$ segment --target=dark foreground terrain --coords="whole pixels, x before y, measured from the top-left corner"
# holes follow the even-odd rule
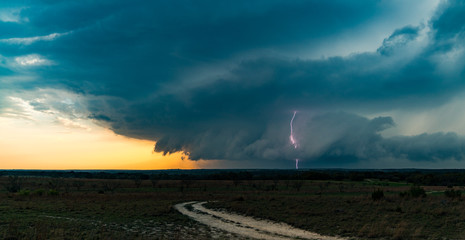
[[[8,171],[1,172],[0,187],[0,239],[213,239],[242,239],[239,236],[216,229],[212,229],[194,221],[176,211],[173,206],[178,203],[190,201],[210,201],[205,205],[210,208],[220,208],[250,216],[284,222],[299,228],[326,235],[362,239],[465,239],[465,202],[462,195],[465,173],[461,171],[346,171],[342,170],[296,171],[237,170],[233,171],[212,171],[124,172]]]

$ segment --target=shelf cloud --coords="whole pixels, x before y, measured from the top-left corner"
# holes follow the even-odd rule
[[[29,21],[0,21],[0,28],[9,33],[0,42],[0,52],[3,62],[0,66],[4,78],[19,77],[34,79],[29,81],[5,82],[5,88],[9,95],[17,91],[29,91],[32,104],[37,89],[59,89],[80,95],[79,112],[120,135],[157,142],[153,150],[167,154],[183,151],[193,160],[224,160],[245,161],[284,167],[295,157],[322,167],[352,166],[364,161],[376,162],[385,159],[414,162],[437,162],[464,159],[465,142],[461,132],[426,130],[418,134],[388,136],[383,133],[402,124],[388,113],[397,111],[426,112],[463,96],[464,90],[465,5],[461,2],[413,1],[405,4],[433,6],[429,9],[405,14],[399,4],[376,1],[362,4],[344,1],[235,1],[165,2],[127,1],[37,2],[27,8],[9,6],[19,10],[14,19],[25,19]],[[372,39],[375,49],[358,50],[347,54],[337,54],[328,45],[345,42],[349,50],[360,39]],[[294,111],[298,111],[295,122],[299,149],[294,149],[289,142],[289,121]],[[312,52],[332,52],[330,56],[315,56]],[[19,68],[12,65],[14,61],[21,65],[35,68]],[[55,106],[48,101],[49,106],[39,106],[48,111]],[[9,104],[0,102],[0,108],[6,109]],[[6,91],[0,99],[7,99]],[[397,18],[389,25],[387,20]]]

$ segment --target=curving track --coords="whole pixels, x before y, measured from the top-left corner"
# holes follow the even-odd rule
[[[258,239],[281,240],[295,239],[342,240],[345,238],[318,235],[319,234],[299,229],[283,223],[278,223],[265,220],[258,220],[253,218],[226,212],[208,209],[203,206],[206,202],[186,202],[175,205],[174,208],[183,214],[188,216],[197,221],[206,225],[246,237]]]

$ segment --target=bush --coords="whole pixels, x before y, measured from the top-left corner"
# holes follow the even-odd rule
[[[426,193],[424,189],[419,186],[412,186],[409,191],[410,195],[411,196],[415,198],[422,197],[426,197]]]
[[[152,186],[154,189],[157,185],[159,180],[156,178],[152,176],[150,179],[152,184]]]
[[[38,189],[36,190],[32,193],[38,196],[43,196],[45,194],[45,190],[43,189]]]
[[[19,191],[19,195],[24,196],[29,196],[31,192],[29,191],[31,190],[24,189],[26,190],[21,190]]]
[[[48,185],[49,183],[49,189],[52,189],[57,191],[64,185],[64,181],[63,178],[51,178],[53,179],[49,180]]]
[[[5,186],[6,190],[11,193],[15,193],[20,191],[21,189],[22,179],[17,176],[10,176],[9,175],[7,184]]]
[[[142,178],[139,177],[141,176],[138,176],[133,179],[136,187],[139,188],[141,186],[142,182]]]
[[[446,190],[444,193],[446,197],[453,198],[459,198],[461,197],[461,193],[463,193],[459,190],[456,190],[452,189],[450,190]]]
[[[58,190],[54,189],[50,189],[48,193],[48,195],[53,196],[58,196],[59,194]]]
[[[418,186],[412,186],[409,191],[404,192],[400,192],[399,195],[401,197],[411,197],[415,198],[422,197],[426,197],[426,193],[424,189]]]
[[[372,199],[375,201],[380,200],[384,198],[384,194],[383,190],[379,189],[375,190],[372,194]]]
[[[298,181],[294,181],[293,186],[294,189],[298,191],[300,191],[300,190],[304,184],[304,181],[302,180],[296,180]]]
[[[81,181],[75,181],[72,183],[73,187],[75,187],[77,191],[81,191],[80,190],[85,184],[85,182]]]
[[[403,197],[407,197],[409,195],[408,192],[401,192],[400,191],[399,196],[403,198]]]
[[[108,191],[113,193],[116,189],[120,187],[122,185],[118,182],[115,181],[117,180],[113,180],[113,181],[104,182],[103,185],[102,193],[103,192],[108,192]],[[100,191],[99,192],[100,194]]]

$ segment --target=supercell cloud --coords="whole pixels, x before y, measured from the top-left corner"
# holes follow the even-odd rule
[[[423,114],[463,98],[464,86],[465,3],[458,1],[436,3],[420,1],[407,3],[417,12],[406,12],[402,1],[370,1],[366,3],[339,1],[324,2],[320,1],[115,1],[35,1],[27,5],[4,4],[10,12],[0,12],[0,29],[5,33],[0,40],[0,114],[15,107],[10,102],[11,96],[20,95],[37,111],[54,111],[71,116],[85,116],[123,136],[156,141],[155,150],[167,154],[183,151],[192,159],[235,161],[236,166],[293,167],[293,159],[298,158],[304,161],[303,167],[405,167],[424,162],[435,163],[464,160],[465,150],[465,132],[456,132],[439,124],[412,134],[393,130],[404,123],[395,121],[403,112]],[[50,95],[50,88],[79,96],[79,101],[65,103]],[[295,136],[300,144],[296,151],[289,142],[289,120],[296,109]],[[427,115],[425,121],[441,122],[441,116]]]

